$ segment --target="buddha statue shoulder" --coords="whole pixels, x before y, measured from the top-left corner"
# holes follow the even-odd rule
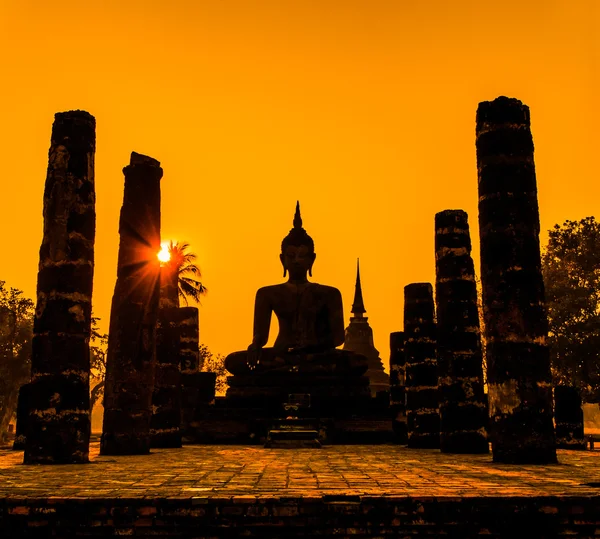
[[[253,340],[247,351],[235,352],[226,357],[225,366],[228,371],[237,375],[258,374],[268,372],[304,372],[330,374],[362,374],[367,370],[366,358],[356,353],[335,349],[344,343],[344,326],[342,296],[337,288],[308,281],[307,275],[312,276],[312,268],[316,257],[313,240],[302,227],[299,204],[297,202],[292,231],[282,241],[280,259],[285,277],[289,275],[287,282],[260,288],[255,297]],[[279,333],[272,348],[265,348],[269,335],[270,321],[274,312],[279,322]]]

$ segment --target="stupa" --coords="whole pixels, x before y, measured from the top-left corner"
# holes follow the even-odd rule
[[[353,315],[348,326],[345,330],[345,339],[343,349],[363,355],[368,358],[368,369],[365,374],[369,378],[371,395],[375,397],[378,392],[384,392],[389,391],[389,376],[384,370],[383,364],[378,351],[374,346],[373,331],[368,322],[368,317],[364,316],[366,312],[362,292],[359,261],[357,261],[357,269],[354,299],[351,311]]]

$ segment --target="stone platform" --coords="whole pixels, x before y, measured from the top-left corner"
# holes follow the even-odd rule
[[[0,450],[0,537],[106,537],[118,535],[141,537],[293,537],[313,536],[360,537],[406,536],[453,537],[554,537],[576,533],[581,537],[600,536],[600,451],[558,451],[560,464],[547,466],[493,465],[490,455],[443,455],[437,450],[420,450],[391,445],[365,446],[327,446],[320,449],[266,449],[254,446],[185,446],[180,449],[157,449],[147,456],[98,456],[98,443],[92,443],[90,465],[24,466],[22,451]]]

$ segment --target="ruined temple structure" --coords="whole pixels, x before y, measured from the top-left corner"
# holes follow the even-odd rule
[[[368,360],[368,368],[365,374],[369,379],[369,385],[372,397],[375,397],[378,392],[385,392],[389,391],[389,375],[385,373],[381,359],[380,359],[378,350],[374,347],[373,332],[368,322],[368,317],[364,316],[366,312],[363,299],[360,275],[360,269],[358,261],[357,264],[357,270],[354,299],[351,311],[353,315],[350,319],[350,323],[345,331],[345,337],[343,349],[355,352],[364,355]]]
[[[558,385],[554,387],[554,408],[555,422],[556,444],[557,448],[579,450],[587,450],[587,443],[584,437],[584,417],[582,407],[582,401],[580,393],[577,387],[562,385]]]
[[[160,278],[160,268],[157,256],[160,249],[160,182],[163,172],[159,162],[152,158],[132,152],[130,164],[123,169],[125,177],[124,195],[119,224],[120,241],[118,257],[117,276],[111,311],[106,371],[103,430],[101,442],[101,455],[148,454],[150,447],[150,428],[156,359],[156,328],[159,308]]]
[[[404,305],[405,368],[406,406],[408,441],[408,448],[440,448],[440,422],[438,406],[438,380],[436,350],[436,328],[434,317],[433,289],[431,283],[412,283],[404,287],[405,300]]]
[[[278,444],[290,442],[307,443],[307,447],[320,447],[322,443],[381,442],[391,441],[393,437],[387,391],[384,398],[372,398],[367,376],[368,359],[357,352],[336,348],[344,343],[343,299],[337,288],[308,281],[315,259],[314,242],[303,227],[299,204],[297,204],[292,228],[281,244],[280,259],[287,282],[259,288],[255,298],[253,339],[248,349],[228,354],[224,366],[233,375],[228,378],[229,386],[225,398],[215,398],[214,405],[198,408],[189,437],[200,443],[220,443],[224,442]],[[279,320],[279,332],[273,347],[266,347],[273,312]]]
[[[538,201],[529,108],[517,99],[499,97],[493,101],[480,103],[476,114],[476,144],[478,169],[481,275],[488,370],[488,390],[493,458],[494,462],[543,464],[556,462],[555,438],[552,417],[552,384],[549,353],[546,342],[548,327],[540,258]]]
[[[77,110],[56,114],[52,130],[43,207],[44,222],[37,283],[37,302],[33,331],[31,368],[32,380],[28,393],[29,397],[24,459],[24,464],[49,464],[86,463],[89,459],[90,416],[89,379],[90,372],[89,341],[91,330],[92,290],[94,266],[95,210],[94,160],[95,148],[95,118],[86,112]]]
[[[484,393],[481,339],[474,266],[471,256],[471,244],[467,213],[461,210],[447,210],[435,214],[436,305],[437,325],[437,356],[439,391],[440,431],[440,450],[446,453],[489,453],[489,447],[486,431],[488,411]]]
[[[406,413],[405,364],[404,337],[404,332],[392,332],[390,336],[390,409],[392,417],[392,426],[395,436],[396,443],[403,444],[407,444],[407,422]]]

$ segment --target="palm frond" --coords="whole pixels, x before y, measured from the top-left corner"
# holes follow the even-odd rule
[[[189,243],[185,242],[174,242],[171,240],[169,244],[168,249],[171,258],[170,262],[177,273],[178,277],[178,294],[180,299],[184,302],[186,306],[189,304],[188,300],[190,299],[199,304],[201,295],[206,294],[207,290],[200,281],[191,277],[201,278],[201,272],[199,267],[194,263],[197,258],[196,254],[188,251],[190,247]]]

